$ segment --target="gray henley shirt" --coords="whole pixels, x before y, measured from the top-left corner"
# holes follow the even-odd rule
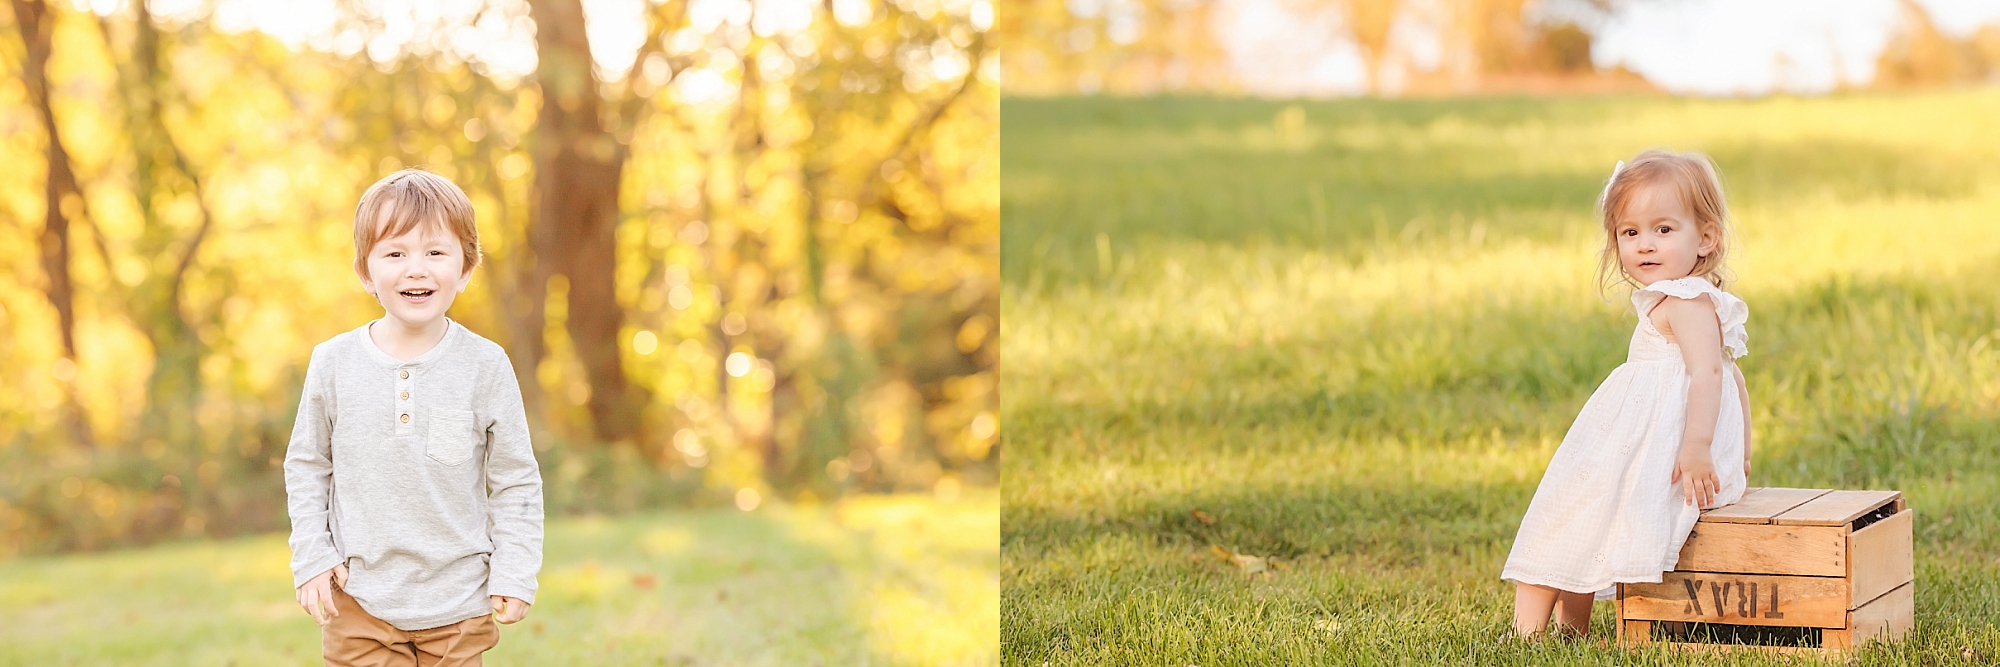
[[[517,379],[503,348],[448,320],[447,333],[433,349],[408,362],[398,361],[373,344],[366,324],[314,347],[284,466],[291,530],[294,588],[344,562],[350,570],[345,589],[370,614],[406,631],[433,628],[490,613],[489,593],[534,602],[542,556],[543,506],[541,476],[531,445]]]

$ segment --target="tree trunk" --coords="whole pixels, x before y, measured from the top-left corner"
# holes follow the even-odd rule
[[[1365,65],[1369,92],[1384,97],[1386,91],[1382,90],[1381,72],[1388,49],[1394,23],[1401,10],[1401,2],[1397,0],[1344,0],[1340,6],[1346,25],[1360,52]]]
[[[164,119],[165,75],[160,66],[160,35],[144,2],[137,4],[130,52],[118,60],[117,72],[134,162],[134,194],[142,219],[142,231],[133,252],[150,259],[176,250],[179,254],[168,267],[148,261],[149,272],[125,299],[134,323],[153,346],[154,366],[148,381],[147,403],[139,425],[143,435],[157,437],[178,445],[191,443],[199,437],[193,414],[201,392],[200,363],[206,351],[185,311],[183,286],[194,258],[214,221],[203,196],[200,179],[167,129]],[[199,217],[195,231],[184,235],[161,216],[159,202],[161,195],[193,197]],[[173,192],[161,176],[178,171],[187,186],[185,192]],[[108,46],[114,43],[108,23],[100,22]]]
[[[46,136],[45,221],[39,241],[40,263],[48,279],[45,294],[57,313],[65,360],[71,369],[69,379],[63,381],[65,398],[65,425],[78,445],[93,447],[93,439],[76,390],[75,371],[78,357],[75,341],[74,287],[69,267],[71,251],[68,214],[64,209],[65,201],[81,207],[83,198],[67,153],[61,141],[52,104],[47,68],[52,53],[54,20],[50,7],[40,0],[12,0],[16,26],[25,45],[26,61],[23,66],[25,88],[43,124]]]
[[[566,327],[592,390],[587,404],[597,438],[608,441],[630,441],[638,438],[643,398],[623,373],[619,337],[624,313],[616,298],[616,231],[622,169],[629,150],[600,125],[600,111],[604,106],[597,89],[580,0],[540,0],[530,5],[537,28],[539,64],[536,76],[543,98],[537,121],[536,172],[530,238],[534,251],[532,278],[522,291],[527,309],[516,326],[539,333],[541,303],[549,276],[564,275],[568,282]],[[544,350],[537,346],[520,363],[537,367]]]

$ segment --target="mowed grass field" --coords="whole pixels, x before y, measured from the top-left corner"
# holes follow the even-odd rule
[[[996,493],[974,489],[953,502],[921,497],[858,497],[827,505],[670,512],[619,517],[558,518],[547,523],[539,597],[524,622],[502,627],[500,645],[485,656],[487,665],[981,665],[997,661]],[[129,551],[0,561],[0,665],[215,666],[320,665],[320,630],[292,599],[285,535],[173,544]]]
[[[1584,400],[1624,357],[1635,320],[1623,289],[1599,296],[1592,276],[1602,239],[1590,207],[1614,163],[1653,145],[1708,152],[1718,161],[1737,222],[1731,290],[1749,302],[1750,355],[1742,360],[1754,415],[1754,486],[1901,490],[1916,511],[1917,626],[1905,642],[1856,653],[1853,665],[1987,664],[2000,654],[2000,319],[2000,91],[1737,100],[1658,97],[1305,102],[1198,99],[1011,99],[1003,101],[1003,422],[1008,444],[1001,504],[1001,662],[1012,665],[1486,664],[1815,664],[1819,657],[1697,656],[1608,645],[1613,609],[1598,604],[1590,641],[1505,645],[1513,588],[1497,576],[1544,467]],[[1273,569],[1254,575],[1215,549],[1270,559]]]

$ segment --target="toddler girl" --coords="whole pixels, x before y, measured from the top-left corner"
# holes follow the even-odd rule
[[[1517,584],[1513,624],[1519,637],[1542,632],[1554,611],[1559,632],[1586,635],[1593,599],[1610,599],[1618,582],[1659,582],[1672,567],[1701,510],[1737,502],[1744,492],[1750,451],[1747,393],[1734,360],[1747,353],[1747,305],[1723,290],[1728,214],[1715,168],[1704,154],[1649,150],[1615,168],[1598,204],[1606,239],[1599,270],[1600,286],[1610,277],[1636,288],[1631,298],[1639,318],[1626,363],[1615,369],[1585,404],[1554,455],[1524,517],[1501,577]]]

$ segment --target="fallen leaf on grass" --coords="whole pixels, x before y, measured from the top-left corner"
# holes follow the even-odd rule
[[[1252,576],[1262,573],[1268,576],[1271,564],[1266,558],[1252,555],[1236,553],[1224,547],[1217,545],[1212,547],[1212,551],[1222,559],[1237,565],[1247,576]]]
[[[1204,525],[1215,525],[1218,520],[1213,516],[1199,509],[1191,510],[1191,515],[1197,520]]]

